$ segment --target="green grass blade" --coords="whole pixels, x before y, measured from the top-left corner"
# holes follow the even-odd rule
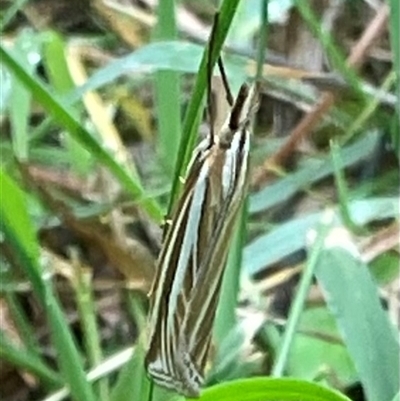
[[[184,41],[161,41],[149,43],[129,54],[125,56],[120,57],[95,71],[84,84],[68,94],[66,98],[69,103],[77,102],[88,91],[97,90],[106,85],[110,85],[123,75],[128,74],[141,74],[145,73],[149,74],[164,71],[174,71],[182,73],[197,73],[202,53],[204,49],[200,45]]]
[[[398,99],[400,99],[400,28],[399,24],[400,18],[400,2],[397,0],[390,0],[390,28],[391,50],[393,55],[393,59],[394,71],[396,75],[395,91]],[[396,112],[393,118],[393,142],[398,158],[400,154],[400,102],[399,100],[396,105]]]
[[[174,71],[160,71],[155,73],[155,82],[156,104],[158,127],[158,139],[159,147],[163,163],[171,174],[175,165],[180,138],[181,131],[180,94],[180,84],[179,73]],[[165,0],[158,3],[158,23],[155,29],[154,40],[173,40],[177,38],[177,31],[175,17],[174,0]]]
[[[75,86],[68,67],[65,56],[66,52],[65,44],[60,35],[55,32],[50,31],[44,33],[43,57],[43,61],[47,76],[52,86],[58,93],[63,94],[67,93],[72,90]]]
[[[0,173],[0,187],[1,191],[0,214],[0,227],[9,243],[15,249],[20,250],[19,256],[23,266],[30,266],[25,270],[34,291],[41,301],[43,301],[45,292],[43,282],[41,278],[42,271],[38,263],[39,257],[39,247],[32,224],[26,211],[26,205],[24,201],[24,194],[9,176],[1,168]]]
[[[300,318],[308,293],[317,264],[319,258],[321,253],[323,244],[330,226],[331,222],[322,222],[317,234],[317,237],[300,280],[296,293],[295,298],[291,306],[289,314],[281,344],[279,348],[278,354],[272,369],[271,376],[278,377],[282,377],[286,366],[289,354],[296,332]]]
[[[379,97],[379,93],[386,93],[391,87],[396,79],[396,74],[392,70],[387,76],[376,94],[370,97],[367,102],[364,108],[362,108],[360,112],[347,130],[344,136],[340,138],[340,143],[344,144],[351,140],[353,136],[359,132],[366,127],[368,120],[380,111],[378,109],[381,104],[381,101]]]
[[[15,76],[12,76],[12,90],[10,96],[9,113],[10,117],[12,140],[14,154],[18,160],[25,161],[28,159],[29,145],[28,124],[30,116],[31,94]],[[38,36],[27,30],[20,33],[17,38],[13,50],[13,54],[24,67],[27,71],[31,72],[34,70],[36,61],[32,61],[31,55],[37,53],[39,48],[39,43]]]
[[[334,40],[331,34],[321,29],[322,23],[317,17],[311,7],[309,2],[302,0],[296,0],[295,3],[298,10],[304,20],[323,46],[334,66],[352,87],[360,98],[360,100],[367,101],[367,96],[361,88],[360,81],[355,70],[347,65],[344,54],[334,42]]]
[[[33,227],[28,216],[23,193],[8,175],[0,169],[0,186],[2,193],[7,195],[2,197],[0,204],[0,227],[6,240],[14,251],[16,257],[32,285],[35,292],[47,314],[54,344],[57,351],[58,360],[64,377],[70,388],[74,400],[78,401],[82,400],[91,401],[95,400],[91,387],[86,380],[81,359],[72,337],[68,324],[57,300],[52,292],[51,283],[46,277],[48,276],[42,269],[39,263],[39,247]]]
[[[133,353],[132,347],[129,347],[113,354],[113,355],[106,359],[102,361],[102,363],[89,371],[87,373],[86,377],[88,382],[93,383],[115,373],[123,366],[124,366],[131,360]],[[71,392],[69,387],[64,387],[49,395],[42,401],[61,401],[65,399],[69,399]]]
[[[26,349],[20,349],[15,347],[2,331],[0,331],[0,360],[7,361],[15,366],[31,373],[39,378],[50,387],[61,386],[63,383],[61,376],[48,367],[39,359],[28,350]]]
[[[329,307],[336,319],[346,345],[351,356],[369,401],[390,401],[399,390],[399,360],[398,356],[400,352],[399,344],[396,339],[395,330],[388,319],[387,312],[383,310],[376,285],[367,267],[361,261],[355,246],[344,229],[337,229],[329,235],[329,247],[325,246],[318,263],[316,274],[318,281],[322,287]]]
[[[76,255],[73,255],[73,261],[75,262],[73,266],[73,276],[72,280],[76,296],[76,302],[84,338],[86,353],[90,366],[94,367],[100,364],[103,359],[103,355],[101,347],[101,338],[99,329],[97,324],[96,305],[93,292],[93,282],[92,271],[82,266]],[[109,400],[109,391],[107,378],[102,378],[95,385],[99,401],[105,401]]]
[[[16,327],[19,335],[24,346],[31,354],[36,356],[38,359],[42,359],[39,345],[36,339],[35,333],[23,308],[16,294],[12,291],[7,291],[4,295],[9,311],[9,312]]]
[[[209,62],[214,66],[222,49],[224,43],[240,0],[224,0],[220,8],[220,12],[218,22],[218,26],[215,33],[213,47],[213,51],[210,57],[208,55],[210,43],[209,43],[203,54],[193,92],[191,99],[185,114],[177,161],[175,168],[174,179],[172,187],[172,192],[169,208],[171,210],[179,191],[179,177],[183,175],[190,158],[193,147],[196,140],[198,124],[201,117],[203,99],[207,86],[207,71]]]
[[[353,221],[349,208],[349,197],[348,190],[344,173],[343,164],[340,155],[340,149],[339,145],[335,142],[331,140],[330,148],[331,146],[331,155],[334,171],[335,182],[338,195],[339,203],[338,207],[343,221],[346,226],[355,233],[361,234],[364,230]]]
[[[43,53],[43,63],[52,88],[54,88],[57,94],[64,95],[73,90],[75,86],[68,67],[66,58],[67,50],[64,42],[60,35],[54,32],[46,32],[44,36]],[[81,175],[89,174],[92,158],[90,153],[85,150],[77,140],[70,135],[65,135],[65,144],[69,158],[69,164],[72,170]],[[71,112],[75,118],[78,118],[78,111],[71,108]]]
[[[154,219],[161,220],[162,214],[158,205],[153,199],[146,199],[144,191],[140,183],[133,180],[131,176],[94,137],[94,136],[87,131],[73,115],[68,108],[64,107],[46,87],[37,79],[27,72],[21,64],[11,54],[4,46],[0,44],[0,58],[7,67],[31,92],[34,99],[40,103],[70,134],[74,138],[85,148],[94,155],[96,159],[110,169],[112,173],[116,176],[125,189]]]
[[[23,7],[28,1],[29,0],[16,0],[12,2],[8,8],[4,13],[2,16],[0,24],[0,31],[3,31],[16,15]]]

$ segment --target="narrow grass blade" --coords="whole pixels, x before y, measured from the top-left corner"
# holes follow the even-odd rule
[[[6,11],[2,11],[3,14],[1,19],[0,26],[0,31],[4,31],[7,26],[13,19],[20,9],[22,9],[24,5],[29,1],[27,0],[15,0],[14,2],[10,3],[10,4]]]
[[[31,94],[15,76],[12,76],[12,90],[10,96],[9,112],[10,118],[12,139],[14,155],[21,161],[25,161],[28,159],[29,145],[28,124],[30,116]],[[38,35],[34,35],[28,31],[23,31],[17,36],[13,51],[15,56],[28,72],[33,72],[37,60],[32,62],[32,54],[38,53],[39,45]]]
[[[350,201],[346,182],[343,169],[343,164],[340,155],[340,149],[339,145],[335,142],[331,140],[331,155],[334,171],[335,182],[337,190],[339,201],[338,209],[339,209],[342,219],[346,226],[354,232],[360,234],[364,231],[362,227],[358,226],[353,220],[349,208],[349,201]]]
[[[286,366],[289,354],[294,338],[298,324],[312,280],[317,263],[331,222],[327,222],[322,222],[317,234],[317,238],[309,257],[296,292],[295,298],[291,306],[282,341],[278,354],[273,366],[271,375],[275,377],[282,377]],[[332,219],[333,216],[326,216]]]
[[[0,226],[5,238],[13,249],[16,257],[33,286],[34,291],[46,312],[51,330],[54,345],[58,352],[57,356],[64,378],[70,387],[73,399],[77,401],[83,400],[90,401],[95,400],[91,387],[86,380],[81,359],[64,315],[57,300],[53,294],[50,281],[39,263],[39,247],[32,224],[29,218],[24,200],[25,195],[4,171],[0,169],[0,186],[3,195],[0,204]]]
[[[327,53],[334,66],[353,88],[360,98],[360,100],[365,101],[367,100],[367,96],[363,91],[361,87],[359,78],[353,68],[349,67],[346,63],[344,54],[335,43],[332,35],[319,27],[323,25],[318,19],[311,7],[311,3],[300,0],[296,0],[295,3],[298,10],[303,19],[308,25],[316,37],[317,37]]]
[[[43,50],[43,61],[46,72],[52,88],[54,88],[58,94],[63,95],[73,90],[75,86],[69,71],[66,59],[67,50],[64,41],[59,35],[54,32],[47,32],[45,36]],[[70,135],[65,135],[65,144],[69,158],[69,164],[72,170],[82,175],[89,173],[90,166],[92,165],[92,158],[90,153],[86,151],[78,141]],[[71,109],[71,112],[76,119],[79,115],[77,109]]]
[[[15,325],[17,327],[18,333],[27,351],[33,355],[35,355],[38,359],[42,359],[41,351],[35,335],[34,329],[30,323],[28,318],[15,292],[11,290],[12,291],[7,291],[4,295],[10,314]]]
[[[393,59],[394,71],[396,75],[395,90],[398,99],[400,99],[400,28],[399,24],[400,16],[400,2],[397,0],[390,0],[390,28],[391,50],[393,55]],[[400,153],[400,102],[397,100],[396,109],[396,115],[393,119],[393,142],[398,158]]]
[[[91,270],[81,265],[77,255],[72,255],[73,265],[73,276],[72,280],[76,296],[76,302],[77,306],[84,338],[86,353],[90,366],[94,367],[99,365],[103,358],[101,346],[100,330],[97,324],[96,305],[93,292],[93,279]],[[109,401],[109,391],[107,378],[102,378],[95,385],[99,401]]]
[[[0,360],[6,361],[23,370],[31,373],[36,376],[50,387],[61,386],[63,383],[62,377],[43,363],[37,356],[26,349],[22,349],[15,347],[2,331],[0,331]]]
[[[210,44],[209,43],[203,54],[193,92],[191,99],[185,114],[177,161],[175,168],[174,179],[172,187],[172,193],[169,208],[171,210],[178,194],[179,182],[179,178],[184,172],[189,161],[190,156],[193,149],[197,132],[198,123],[202,109],[202,103],[207,85],[207,72],[210,62],[212,68],[217,61],[225,40],[240,0],[224,0],[220,8],[219,15],[218,25],[212,45],[213,53],[209,58],[208,53]]]
[[[175,71],[160,71],[155,74],[155,85],[157,109],[158,133],[158,139],[160,151],[163,163],[171,174],[175,165],[181,132],[180,93],[180,84],[179,73]],[[177,31],[175,19],[175,13],[174,0],[165,0],[158,3],[158,23],[155,29],[154,40],[172,40],[177,38]]]
[[[131,176],[93,136],[82,125],[73,115],[68,108],[62,105],[39,80],[28,73],[18,61],[10,53],[5,47],[0,44],[0,57],[4,65],[6,65],[31,92],[33,97],[37,101],[84,147],[93,154],[98,161],[108,167],[111,171],[119,180],[128,193],[130,193],[133,197],[151,216],[157,220],[161,220],[162,214],[158,205],[153,199],[146,199],[144,191],[140,183],[133,180]]]

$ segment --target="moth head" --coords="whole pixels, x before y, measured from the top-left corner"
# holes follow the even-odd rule
[[[252,117],[258,108],[257,95],[257,88],[254,83],[250,88],[247,84],[243,84],[240,89],[237,97],[233,105],[229,116],[226,122],[223,126],[219,135],[219,144],[223,147],[229,147],[233,137],[236,132],[240,132],[247,128]]]

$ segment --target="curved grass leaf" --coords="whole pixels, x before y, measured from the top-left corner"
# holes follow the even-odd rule
[[[105,85],[113,82],[120,77],[126,74],[147,74],[164,71],[170,71],[192,73],[196,73],[199,65],[204,47],[189,42],[169,40],[169,41],[164,40],[148,44],[126,56],[121,57],[99,69],[88,79],[86,83],[77,89],[68,97],[68,101],[73,102],[79,100],[84,93],[90,90],[95,90]]]
[[[163,40],[148,44],[125,56],[119,58],[109,63],[105,66],[99,69],[88,79],[86,83],[72,92],[67,98],[68,102],[74,102],[79,100],[86,91],[98,89],[105,85],[112,83],[117,79],[127,74],[150,74],[160,72],[174,71],[179,73],[190,73],[194,74],[198,72],[204,50],[203,46],[188,42],[173,40]],[[234,74],[241,83],[245,78],[245,63],[243,58],[238,56],[232,56],[227,59],[229,66],[229,70],[234,69]]]

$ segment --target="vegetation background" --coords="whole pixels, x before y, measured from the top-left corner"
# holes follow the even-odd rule
[[[269,0],[179,1],[123,0],[1,0],[0,91],[0,231],[0,399],[5,401],[30,400],[164,400],[177,396],[152,388],[142,366],[149,292],[161,243],[162,220],[179,194],[179,183],[194,145],[210,128],[203,115],[208,66],[203,56],[216,10],[221,10],[214,48],[221,52],[233,91],[256,76],[260,83],[260,106],[253,124],[252,159],[248,200],[234,232],[217,315],[203,400],[327,400],[384,401],[399,400],[399,232],[400,16],[398,0],[341,1]],[[219,126],[228,112],[223,89],[217,75],[213,80],[214,125]]]

